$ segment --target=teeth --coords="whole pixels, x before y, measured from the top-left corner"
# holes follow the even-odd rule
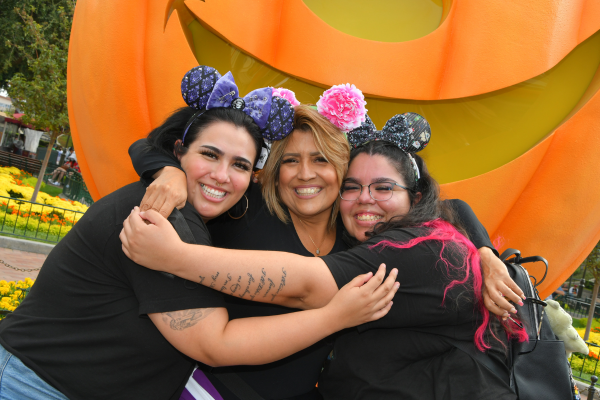
[[[322,190],[322,188],[314,187],[310,188],[299,188],[295,189],[297,194],[304,195],[310,195],[318,193]]]
[[[374,221],[382,219],[382,216],[378,215],[366,214],[360,214],[356,216],[359,221]]]
[[[204,193],[211,197],[216,198],[223,198],[226,194],[226,192],[217,190],[206,186],[203,184],[201,184],[202,190],[203,188]]]

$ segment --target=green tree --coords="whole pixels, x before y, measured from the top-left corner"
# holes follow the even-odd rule
[[[60,7],[66,10],[72,10],[75,0],[0,0],[0,49],[0,88],[6,89],[8,81],[17,73],[21,73],[30,80],[32,75],[28,65],[26,54],[19,47],[27,48],[34,42],[29,34],[28,29],[23,23],[22,17],[16,10],[24,11],[41,26],[45,36],[49,42],[54,43],[53,35],[59,38],[70,35],[71,24],[66,25],[62,23]]]
[[[58,16],[55,22],[61,26],[56,32],[48,33],[43,26],[35,21],[33,17],[25,8],[14,9],[22,20],[24,28],[24,34],[30,44],[24,45],[12,44],[25,58],[29,73],[25,74],[18,72],[9,81],[7,87],[8,92],[16,107],[26,114],[21,118],[24,123],[32,125],[39,129],[49,131],[51,138],[31,201],[35,202],[48,162],[52,147],[57,136],[69,130],[66,89],[67,85],[67,64],[69,40],[69,34],[73,12],[74,2],[68,2],[66,8],[58,7],[56,12]]]
[[[600,287],[600,242],[596,244],[596,245],[588,256],[584,261],[582,265],[586,270],[591,272],[594,278],[594,284],[591,301],[586,329],[584,339],[586,342],[589,338],[589,335],[591,330],[595,307],[598,294]]]

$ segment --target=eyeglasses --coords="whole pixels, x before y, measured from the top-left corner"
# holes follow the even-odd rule
[[[376,201],[384,201],[388,200],[392,197],[394,186],[398,186],[403,189],[408,190],[408,188],[394,182],[386,182],[372,183],[368,185],[362,185],[350,182],[345,182],[340,189],[340,196],[343,200],[350,201],[354,201],[358,199],[362,193],[363,188],[367,186],[371,198]]]

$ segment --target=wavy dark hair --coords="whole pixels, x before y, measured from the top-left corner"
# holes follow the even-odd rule
[[[254,166],[260,155],[263,143],[263,139],[259,128],[250,116],[241,111],[228,108],[215,108],[205,111],[203,114],[196,118],[189,128],[183,143],[177,141],[182,140],[185,129],[187,125],[197,110],[190,107],[183,107],[174,111],[162,124],[150,132],[147,138],[147,143],[150,147],[167,155],[172,158],[177,159],[176,155],[183,155],[188,152],[189,145],[195,141],[207,127],[216,122],[227,122],[233,124],[234,126],[244,128],[252,138],[255,146],[256,154],[254,161]]]

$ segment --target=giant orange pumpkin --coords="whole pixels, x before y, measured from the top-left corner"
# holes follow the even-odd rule
[[[326,87],[347,82],[355,83],[367,96],[369,113],[379,127],[396,112],[418,111],[432,123],[433,138],[424,155],[447,196],[467,200],[501,248],[517,247],[526,255],[542,255],[550,261],[550,271],[540,293],[544,297],[568,277],[600,239],[600,94],[600,3],[595,0],[507,0],[499,2],[474,0],[374,0],[367,2],[356,0],[154,0],[78,0],[71,37],[68,73],[68,98],[72,131],[84,178],[95,199],[137,179],[126,152],[130,144],[161,123],[165,116],[182,103],[178,85],[184,73],[198,63],[214,66],[222,73],[232,70],[242,94],[261,86],[285,86],[295,91],[301,102],[315,102]],[[540,275],[539,267],[531,266],[532,273]]]

